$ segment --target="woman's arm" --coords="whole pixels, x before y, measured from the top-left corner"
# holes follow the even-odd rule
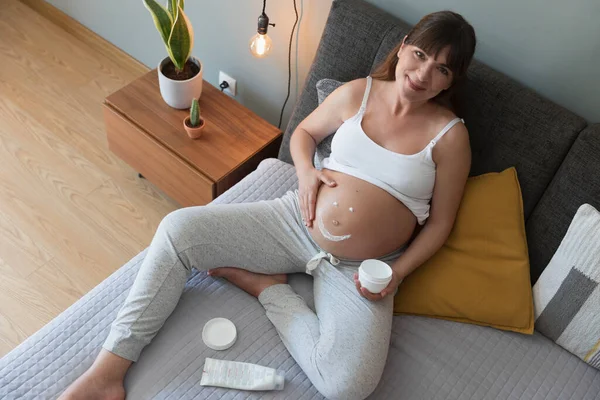
[[[327,97],[323,103],[301,122],[291,136],[290,145],[290,150],[298,179],[299,199],[302,218],[307,227],[311,227],[314,217],[318,190],[321,183],[323,182],[330,186],[335,186],[335,182],[322,171],[316,170],[313,165],[313,158],[316,147],[327,136],[336,131],[343,122],[349,109],[360,95],[359,90],[364,90],[365,78],[347,83],[338,88]]]
[[[406,250],[392,266],[399,279],[403,279],[434,255],[443,245],[449,236],[454,224],[458,210],[460,206],[471,166],[471,152],[468,133],[466,127],[462,124],[457,124],[434,146],[434,160],[436,164],[436,179],[431,204],[429,217],[423,228]]]
[[[339,87],[335,90],[312,112],[299,124],[293,133],[290,140],[290,152],[296,169],[300,170],[314,167],[312,162],[316,146],[324,139],[332,133],[336,131],[343,122],[349,109],[352,109],[357,97],[360,98],[360,92],[364,90],[366,79],[358,79],[347,83]]]

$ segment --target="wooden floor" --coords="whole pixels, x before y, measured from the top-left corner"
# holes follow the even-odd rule
[[[137,177],[137,172],[108,151],[100,103],[104,97],[145,73],[147,68],[53,8],[53,17],[46,18],[33,10],[51,7],[40,0],[2,0],[0,11],[0,358],[55,317],[148,245],[161,218],[179,206],[150,183]]]

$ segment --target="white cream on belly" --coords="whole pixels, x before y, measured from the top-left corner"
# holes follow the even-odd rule
[[[340,236],[331,234],[325,227],[321,216],[319,216],[318,221],[318,226],[321,233],[323,237],[331,241],[337,241],[335,242],[346,240],[352,236],[349,234]],[[337,226],[340,223],[334,219],[333,224]],[[338,201],[333,202],[333,206],[338,207]],[[348,211],[352,212],[354,211],[351,206]]]
[[[350,238],[351,236],[350,234],[341,236],[334,235],[327,231],[327,230],[324,225],[322,218],[322,216],[319,216],[318,221],[318,226],[320,230],[323,237],[331,241],[340,241],[345,240]]]

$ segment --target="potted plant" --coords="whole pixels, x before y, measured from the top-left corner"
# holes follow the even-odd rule
[[[184,109],[189,108],[194,98],[199,98],[202,92],[203,74],[203,68],[199,60],[191,56],[194,37],[192,26],[184,11],[184,0],[167,0],[167,9],[154,0],[143,0],[145,7],[151,12],[155,25],[161,36],[168,52],[168,56],[161,61],[158,66],[158,73],[160,92],[164,100],[168,105],[177,109]]]
[[[190,115],[185,118],[183,122],[184,123],[184,127],[189,137],[193,139],[198,139],[202,135],[202,131],[205,125],[205,120],[201,117],[200,112],[198,99],[194,98],[190,110]]]

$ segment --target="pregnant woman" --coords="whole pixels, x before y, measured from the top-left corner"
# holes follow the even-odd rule
[[[471,155],[467,129],[445,101],[458,81],[463,78],[474,53],[476,40],[473,28],[459,14],[441,11],[424,17],[371,76],[346,83],[336,90],[297,127],[291,138],[290,147],[300,186],[279,199],[242,204],[228,204],[183,208],[170,213],[161,221],[134,283],[94,364],[62,394],[61,399],[116,399],[125,397],[123,382],[127,370],[160,329],[177,304],[193,267],[225,279],[257,297],[290,353],[320,393],[331,399],[363,399],[375,390],[382,375],[390,341],[394,295],[402,279],[432,256],[444,244],[453,226],[470,169]],[[393,280],[381,294],[369,293],[356,278],[361,261],[371,258],[382,260],[393,268]],[[287,283],[286,273],[307,272],[314,277],[315,314]],[[335,131],[331,153],[318,171],[311,162],[318,143]]]

